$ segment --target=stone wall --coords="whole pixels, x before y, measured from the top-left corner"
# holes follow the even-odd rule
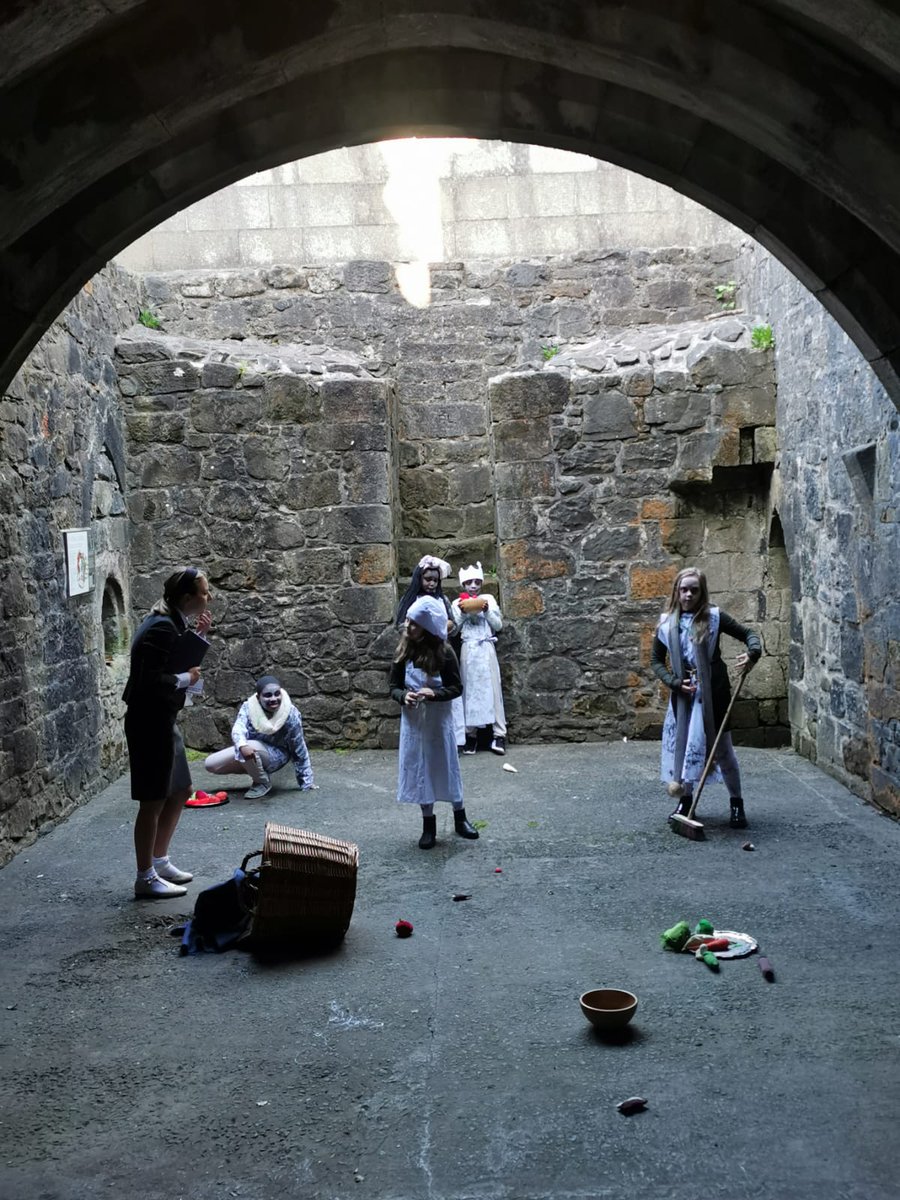
[[[795,747],[862,796],[900,815],[900,601],[897,594],[900,563],[900,416],[862,356],[817,301],[782,266],[756,246],[747,245],[743,269],[750,303],[774,326],[778,383],[778,490],[792,589],[790,715]]]
[[[614,251],[509,263],[442,263],[431,270],[432,302],[426,309],[412,307],[400,294],[388,262],[356,262],[324,268],[275,268],[253,272],[195,272],[145,277],[146,301],[167,331],[203,338],[253,338],[277,344],[328,345],[356,355],[372,375],[391,378],[397,391],[401,522],[398,549],[400,573],[407,577],[423,552],[452,547],[454,561],[480,559],[486,567],[496,567],[496,536],[488,431],[487,382],[496,373],[529,364],[538,366],[568,345],[577,345],[601,331],[653,324],[682,324],[720,311],[716,288],[734,277],[739,253],[737,245],[717,245],[696,250]]]
[[[736,740],[762,745],[782,744],[787,740],[785,625],[783,551],[770,552],[771,478],[775,449],[775,383],[771,353],[752,349],[750,328],[735,318],[676,327],[657,327],[601,339],[563,353],[543,372],[508,374],[491,381],[490,395],[501,591],[510,628],[501,636],[509,711],[516,737],[586,739],[659,735],[667,696],[649,672],[652,633],[678,568],[691,563],[707,570],[715,603],[761,631],[767,649],[733,712]],[[722,645],[728,661],[742,649],[727,639]]]
[[[585,155],[538,146],[471,139],[424,138],[346,147],[256,173],[181,210],[120,253],[118,261],[133,271],[169,271],[190,268],[263,268],[274,262],[341,262],[366,259],[399,262],[423,258],[441,261],[571,254],[586,247],[698,246],[738,239],[735,228],[707,209],[651,179]]]
[[[125,751],[119,698],[127,672],[129,585],[124,436],[113,356],[115,332],[136,320],[139,299],[133,277],[111,268],[88,283],[46,334],[1,400],[2,446],[0,453],[0,548],[4,571],[0,588],[0,666],[3,686],[0,707],[0,862],[32,838],[47,820],[65,814],[123,771]],[[94,586],[88,594],[67,599],[62,530],[87,527],[92,530]]]
[[[317,747],[380,745],[386,716],[396,719],[396,706],[386,696],[386,674],[397,636],[387,630],[395,612],[396,461],[392,393],[386,381],[370,378],[351,354],[297,346],[276,349],[249,342],[209,342],[168,336],[137,327],[120,336],[115,352],[120,386],[127,407],[129,504],[132,523],[135,620],[139,620],[161,593],[163,578],[180,566],[195,563],[205,567],[214,594],[212,648],[204,664],[206,691],[202,703],[185,710],[184,729],[188,745],[209,749],[228,743],[235,712],[261,674],[276,672],[302,711],[308,740]]]
[[[451,264],[435,270],[438,302],[424,313],[399,301],[385,264],[350,264],[339,272],[278,269],[261,275],[182,275],[147,279],[148,300],[166,328],[286,340],[304,331],[320,347],[333,341],[356,370],[392,383],[396,392],[396,458],[379,465],[379,478],[399,479],[396,493],[378,493],[397,541],[399,573],[405,577],[423,551],[437,551],[458,566],[478,557],[510,620],[499,645],[514,736],[529,739],[653,734],[661,722],[661,696],[648,670],[649,636],[674,571],[690,559],[707,567],[717,598],[740,619],[762,626],[769,652],[734,715],[747,740],[776,745],[787,739],[783,546],[769,552],[775,392],[770,354],[751,350],[749,329],[738,319],[716,312],[715,284],[733,264],[723,249],[700,256],[627,254],[561,263],[521,263],[488,271]],[[309,714],[311,741],[391,744],[396,716],[377,702],[384,678],[373,675],[360,695],[341,647],[336,669],[361,716],[353,723],[318,690],[336,664],[278,628],[269,636],[260,610],[250,656],[241,640],[247,598],[265,608],[261,593],[271,587],[287,617],[303,592],[285,550],[300,545],[331,555],[337,582],[354,583],[347,545],[300,541],[302,527],[316,528],[320,506],[360,500],[339,479],[356,471],[350,437],[338,462],[319,460],[315,410],[272,436],[271,415],[254,394],[277,367],[258,367],[235,378],[236,363],[262,353],[288,360],[298,347],[186,342],[171,334],[120,342],[124,391],[135,396],[128,428],[134,456],[135,564],[139,574],[169,556],[171,541],[210,547],[213,586],[228,593],[225,641],[207,705],[188,719],[193,744],[206,747],[221,737],[254,672],[304,663],[293,690]],[[258,553],[268,567],[260,581],[250,567],[214,557],[246,535],[234,519],[255,520],[268,505],[281,514],[275,527],[261,519]],[[299,509],[288,484],[299,473],[334,483]],[[375,648],[375,671],[386,669],[390,630]],[[576,334],[600,326],[610,331],[588,344]],[[357,630],[356,648],[377,640],[372,628]],[[189,522],[173,516],[184,497],[194,515]],[[335,614],[319,608],[315,619],[339,627]],[[390,621],[395,593],[384,592],[384,618]],[[523,371],[490,378],[499,363]],[[623,334],[625,317],[640,323]]]

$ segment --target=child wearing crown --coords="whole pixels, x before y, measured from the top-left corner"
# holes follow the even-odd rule
[[[461,659],[466,736],[463,754],[475,754],[477,745],[477,728],[490,724],[493,735],[491,751],[499,755],[506,754],[506,725],[499,666],[495,649],[496,635],[502,628],[502,616],[495,597],[481,592],[484,578],[482,567],[480,562],[459,571],[460,597],[452,604],[452,617],[460,632],[462,648]]]

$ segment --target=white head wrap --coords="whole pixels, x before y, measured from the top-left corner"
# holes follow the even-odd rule
[[[406,616],[427,631],[442,640],[447,640],[448,618],[444,605],[435,597],[423,596],[415,600],[408,610]]]
[[[420,569],[433,568],[437,569],[440,573],[441,579],[447,578],[451,573],[451,567],[448,562],[432,555],[425,555],[419,561],[417,565]]]
[[[459,581],[462,586],[469,581],[477,580],[483,583],[484,575],[480,561],[474,565],[463,569],[459,573]]]

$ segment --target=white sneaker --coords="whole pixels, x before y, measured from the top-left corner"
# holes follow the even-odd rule
[[[134,886],[134,893],[137,898],[154,898],[165,899],[179,897],[185,895],[187,890],[184,886],[172,883],[155,875],[148,879],[136,879]]]
[[[170,862],[166,865],[156,865],[155,868],[157,875],[160,879],[176,884],[186,884],[192,881],[193,877],[192,873],[181,870]]]

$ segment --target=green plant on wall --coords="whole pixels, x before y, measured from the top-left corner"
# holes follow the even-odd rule
[[[715,290],[716,299],[724,311],[729,311],[734,310],[736,306],[737,284],[735,280],[730,280],[724,283],[716,285]]]
[[[157,317],[153,314],[152,310],[146,308],[140,310],[138,319],[139,323],[148,328],[153,329],[161,329],[161,323]]]
[[[753,348],[763,350],[770,350],[774,348],[775,342],[774,333],[771,324],[761,324],[753,327],[751,335],[751,344]]]
[[[560,347],[553,345],[541,345],[541,354],[544,361],[549,361],[560,353]]]

